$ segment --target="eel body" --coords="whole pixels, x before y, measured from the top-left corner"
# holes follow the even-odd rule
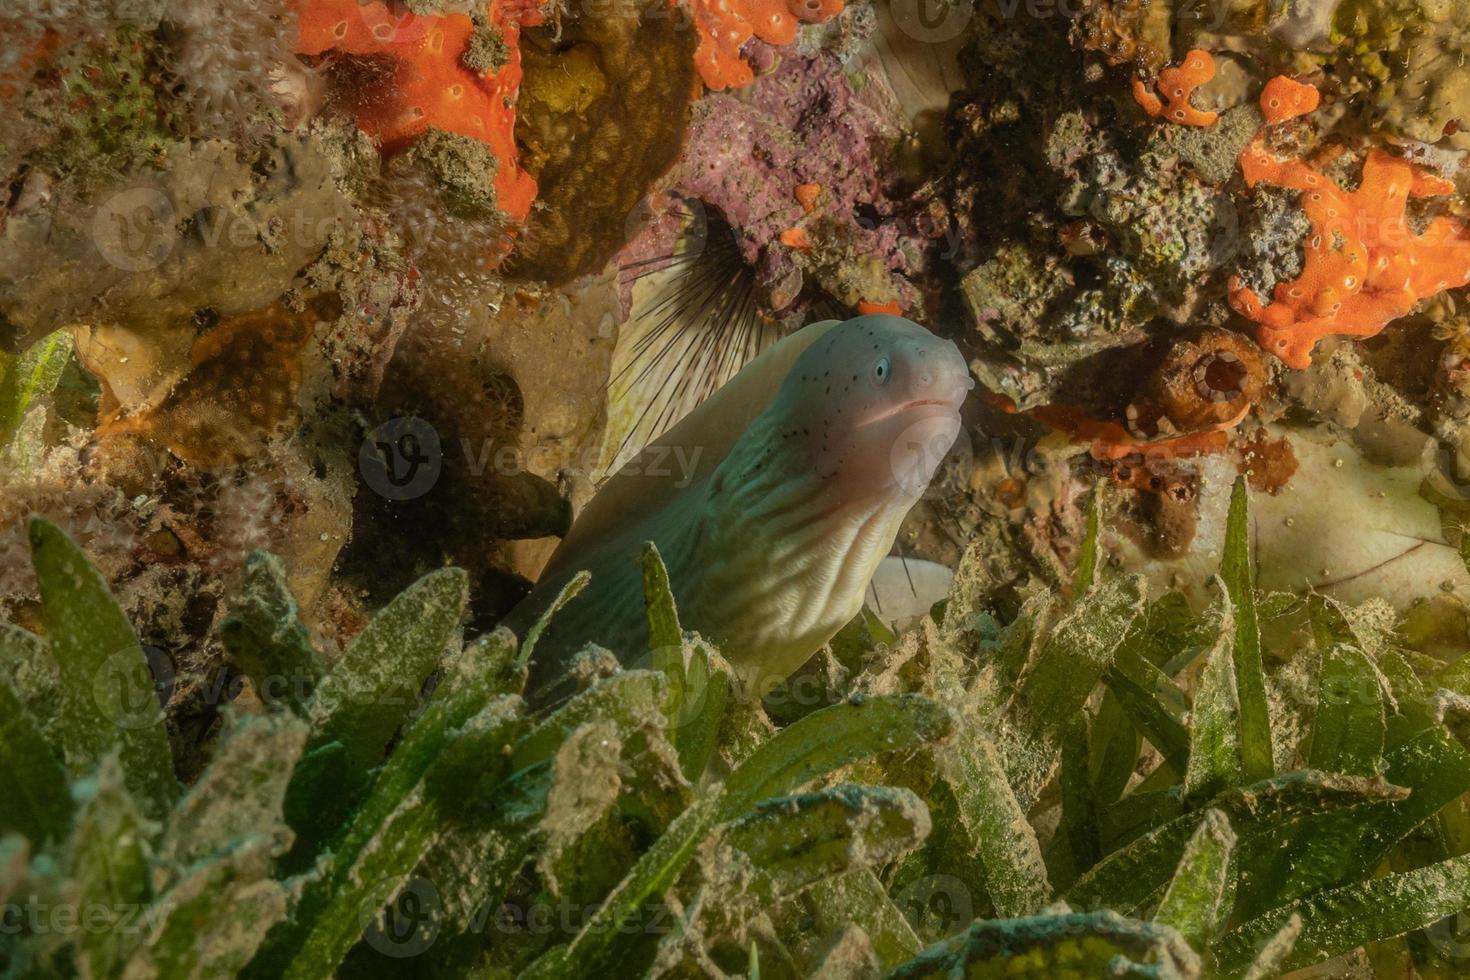
[[[763,353],[683,420],[625,464],[584,507],[534,589],[510,614],[505,623],[523,636],[579,570],[591,572],[589,585],[554,616],[534,649],[531,690],[543,690],[562,673],[572,655],[592,643],[607,648],[629,667],[646,663],[649,653],[639,554],[644,541],[654,541],[667,565],[682,624],[716,644],[750,691],[759,692],[793,672],[859,610],[878,563],[889,553],[902,520],[923,492],[960,431],[959,406],[974,384],[957,346],[900,317],[873,315],[809,325]]]

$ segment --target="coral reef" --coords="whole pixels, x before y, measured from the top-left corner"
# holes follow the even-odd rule
[[[187,373],[156,404],[128,413],[112,390],[104,389],[101,419],[94,436],[104,456],[111,440],[137,438],[167,449],[172,455],[188,464],[214,470],[230,462],[239,463],[256,456],[267,439],[298,418],[296,399],[302,379],[301,354],[318,319],[310,313],[296,313],[277,307],[220,321],[196,340],[189,351]],[[105,380],[109,366],[95,339],[83,355],[83,363]]]
[[[282,114],[285,109],[286,67],[291,60],[291,38],[296,34],[295,13],[288,0],[266,0],[241,7],[218,0],[171,0],[162,16],[167,29],[168,71],[185,86],[185,107],[192,134],[239,140],[259,139],[260,132],[252,122],[271,113]]]
[[[809,281],[836,302],[853,309],[859,301],[896,302],[911,312],[923,305],[919,289],[911,282],[924,244],[914,223],[904,219],[886,181],[885,142],[897,135],[896,127],[870,93],[855,91],[835,54],[819,52],[811,56],[787,55],[745,93],[710,95],[697,104],[688,137],[690,148],[674,178],[673,191],[712,210],[733,229],[746,262],[756,270],[756,292],[769,312],[787,315]],[[816,196],[799,188],[819,186]]]
[[[130,28],[94,38],[84,34],[63,44],[60,34],[42,42],[36,52],[47,51],[45,59],[25,58],[20,62],[34,72],[23,94],[16,97],[26,102],[22,126],[28,124],[40,145],[34,152],[39,164],[55,176],[93,185],[135,166],[157,161],[173,138],[178,120],[160,97],[164,79],[164,49],[153,38]]]
[[[1470,491],[1470,80],[1466,0],[1151,1],[921,5],[749,0],[574,7],[523,0],[17,1],[0,21],[0,755],[25,807],[0,802],[0,893],[54,903],[100,894],[150,911],[143,934],[0,929],[0,974],[398,976],[395,882],[433,883],[440,906],[412,968],[437,975],[892,976],[1026,971],[1447,976],[1444,918],[1470,906],[1465,840]],[[521,695],[545,622],[516,639],[499,630],[601,479],[786,334],[811,320],[900,312],[955,340],[979,382],[954,449],[898,534],[867,609],[785,682],[749,698],[709,642],[684,632],[656,552],[641,556],[652,670],[624,670],[596,643],[573,655],[567,703],[531,709]],[[97,711],[143,706],[136,725],[105,724]],[[137,688],[107,699],[114,660]],[[591,917],[542,927],[569,906]]]
[[[1193,340],[1182,340],[1171,346],[1149,383],[1149,402],[1146,409],[1130,404],[1129,423],[1140,423],[1142,411],[1152,408],[1159,414],[1152,427],[1157,433],[1187,432],[1236,422],[1263,397],[1266,387],[1266,372],[1260,352],[1243,336],[1230,331],[1210,330]]]
[[[1141,0],[1126,0],[1122,3],[1111,0],[1082,0],[1072,27],[1073,43],[1082,50],[1101,52],[1113,66],[1135,63],[1147,68],[1157,69],[1165,60],[1169,44],[1168,5],[1146,3]]]
[[[1383,4],[1346,0],[1337,7],[1332,23],[1332,38],[1346,51],[1372,102],[1375,122],[1401,137],[1433,143],[1443,140],[1462,151],[1468,147],[1465,122],[1470,119],[1470,69],[1466,69],[1464,25],[1470,9],[1463,0],[1408,0]]]
[[[138,169],[108,189],[77,199],[54,190],[54,179],[40,169],[31,172],[0,233],[0,315],[10,346],[24,346],[60,327],[91,323],[124,326],[149,346],[170,346],[165,339],[202,308],[226,317],[264,309],[292,288],[298,273],[318,256],[333,232],[354,218],[350,203],[341,192],[334,160],[318,142],[288,138],[248,163],[238,159],[234,145],[217,141],[170,143],[157,162]],[[132,375],[148,370],[146,365],[118,365]]]

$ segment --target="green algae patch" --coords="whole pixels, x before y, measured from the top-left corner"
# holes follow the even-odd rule
[[[1213,940],[1230,915],[1234,888],[1232,856],[1237,841],[1227,817],[1222,810],[1211,809],[1207,811],[1189,842],[1153,919],[1156,923],[1172,927],[1196,948]]]
[[[254,552],[246,560],[244,582],[228,616],[221,625],[220,636],[235,664],[251,681],[258,696],[268,704],[285,704],[299,715],[305,715],[310,699],[326,670],[312,644],[306,627],[301,623],[296,601],[287,584],[286,571],[279,558],[264,552]]]
[[[1162,926],[1128,920],[1109,912],[1034,917],[995,922],[977,922],[959,936],[927,951],[888,976],[894,980],[925,980],[958,975],[973,978],[1083,978],[1105,976],[1161,980],[1191,980],[1202,975],[1199,958],[1174,930]]]
[[[144,928],[26,935],[8,945],[33,963],[67,963],[85,975],[293,977],[356,975],[383,956],[444,976],[588,978],[759,970],[770,975],[1264,977],[1372,946],[1382,957],[1470,905],[1469,834],[1453,803],[1470,789],[1470,754],[1444,726],[1435,683],[1454,683],[1455,670],[1399,647],[1383,617],[1318,598],[1288,604],[1250,590],[1258,621],[1290,620],[1316,656],[1309,735],[1283,772],[1249,782],[1241,675],[1242,568],[1201,617],[1170,594],[1151,600],[1096,553],[1073,601],[1038,593],[1002,628],[958,593],[945,615],[897,638],[854,629],[829,688],[846,695],[781,725],[729,681],[719,650],[683,629],[657,552],[643,554],[654,669],[593,672],[563,702],[536,711],[523,698],[525,647],[505,628],[465,638],[466,578],[452,569],[429,574],[386,605],[335,659],[315,649],[276,559],[254,555],[220,629],[232,659],[264,694],[273,674],[298,673],[306,683],[225,711],[207,763],[185,788],[175,782],[151,677],[134,728],[112,725],[68,683],[112,644],[147,672],[138,641],[86,555],[50,524],[34,523],[45,637],[4,627],[0,762],[16,790],[0,814],[0,895],[140,909]]]
[[[81,550],[58,526],[38,517],[30,524],[30,536],[49,649],[57,664],[62,693],[60,732],[68,767],[75,774],[86,773],[115,752],[125,780],[146,815],[159,817],[178,794],[163,718],[144,652],[126,617],[108,591],[106,583]]]

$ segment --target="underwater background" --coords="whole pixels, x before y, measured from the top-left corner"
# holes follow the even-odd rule
[[[1470,0],[7,0],[0,14],[0,969],[4,977],[1460,977],[1470,969],[1470,98]],[[957,347],[970,376],[956,436],[912,497],[854,618],[812,640],[803,665],[761,686],[684,590],[707,572],[627,514],[627,546],[516,619],[561,542],[613,475],[808,324],[901,315]],[[613,574],[633,583],[641,649],[569,651],[561,696],[548,702],[528,680],[564,617]],[[668,452],[658,485],[686,490],[698,459]]]

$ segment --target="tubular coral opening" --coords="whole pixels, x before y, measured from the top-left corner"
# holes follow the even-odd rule
[[[1218,113],[1196,109],[1189,100],[1197,88],[1213,79],[1216,73],[1214,58],[1206,51],[1195,49],[1188,53],[1182,65],[1160,71],[1157,81],[1157,88],[1162,97],[1149,89],[1142,79],[1135,78],[1133,82],[1133,96],[1151,117],[1162,117],[1177,124],[1204,127],[1213,126],[1218,119]]]
[[[518,27],[540,23],[541,15],[533,8],[522,10],[497,0],[488,1],[485,16],[504,41],[506,58],[497,68],[481,72],[466,67],[463,60],[476,25],[464,14],[424,15],[390,9],[382,0],[360,5],[358,0],[297,0],[300,28],[297,53],[312,56],[330,53],[389,59],[393,69],[386,79],[366,83],[351,95],[358,128],[378,140],[384,152],[395,152],[434,127],[486,143],[499,163],[494,182],[499,208],[515,221],[524,220],[537,191],[534,179],[519,168],[514,138],[515,104],[521,79]]]
[[[1209,328],[1194,340],[1176,341],[1148,383],[1148,398],[1162,414],[1160,421],[1167,419],[1169,428],[1182,433],[1201,431],[1223,424],[1235,424],[1243,412],[1262,399],[1267,381],[1264,359],[1251,338],[1232,331]]]
[[[697,68],[706,86],[713,90],[742,87],[753,81],[753,71],[739,53],[744,44],[754,37],[768,44],[780,46],[795,40],[799,22],[818,23],[827,21],[843,9],[843,0],[689,0],[689,9],[699,37],[695,58]]]
[[[1413,309],[1423,298],[1470,283],[1470,229],[1452,218],[1438,217],[1416,234],[1405,215],[1409,199],[1449,195],[1454,185],[1420,171],[1415,165],[1375,148],[1364,162],[1361,186],[1349,192],[1306,161],[1279,159],[1269,152],[1258,136],[1242,155],[1241,166],[1248,185],[1264,183],[1300,192],[1302,204],[1313,230],[1304,245],[1305,263],[1299,278],[1276,284],[1270,305],[1234,276],[1230,284],[1231,307],[1258,324],[1257,342],[1292,368],[1307,368],[1315,342],[1328,335],[1370,337]]]

